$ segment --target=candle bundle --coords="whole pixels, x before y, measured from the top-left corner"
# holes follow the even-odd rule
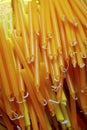
[[[10,8],[8,12],[6,12],[6,16],[4,16],[4,13],[0,13],[0,114],[1,124],[5,124],[8,130],[12,130],[16,129],[21,130],[67,130],[72,130],[87,129],[86,125],[87,105],[87,48],[87,0],[64,0],[63,2],[60,0],[30,0],[26,1],[20,0],[12,0],[10,4]],[[3,8],[0,9],[3,10]]]

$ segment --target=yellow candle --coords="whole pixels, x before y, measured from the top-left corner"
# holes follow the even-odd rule
[[[22,35],[21,34],[21,30],[19,20],[19,15],[18,8],[18,4],[17,0],[13,1],[14,10],[15,18],[14,16],[15,21],[16,31],[18,36]]]
[[[62,86],[58,89],[57,94],[57,101],[60,102],[61,102],[62,98],[63,87]]]
[[[62,9],[65,14],[65,15],[69,22],[70,21],[72,24],[72,20],[71,16],[72,16],[68,10],[67,6],[66,1],[62,2],[63,1],[59,0],[59,3]]]
[[[0,55],[0,74],[2,82],[3,87],[2,88],[5,94],[7,99],[9,100],[10,99],[12,94],[9,83],[7,77],[6,73],[4,67],[5,69],[5,67],[2,60],[1,53]]]
[[[4,107],[6,112],[10,119],[12,119],[12,110],[9,100],[7,99],[5,94],[3,90],[2,91],[2,96],[4,103]]]
[[[69,72],[67,72],[66,77],[67,84],[71,95],[74,100],[75,98],[75,92],[74,88],[71,77],[70,76]]]
[[[68,50],[66,38],[65,33],[64,27],[63,23],[59,20],[59,24],[61,37],[61,42],[63,51],[64,61],[67,63],[69,63],[69,59]]]
[[[76,55],[73,55],[72,59],[71,59],[73,67],[75,68],[77,64],[77,62]]]
[[[81,23],[79,21],[78,23],[79,23],[78,30],[77,34],[78,32],[80,36],[82,40],[82,41],[86,46],[87,44],[87,39],[86,34]]]
[[[83,42],[82,41],[82,40],[79,34],[77,32],[76,34],[77,38],[80,50],[82,54],[83,55],[81,56],[86,58],[87,57],[87,53],[86,48]]]
[[[40,31],[40,27],[39,22],[40,24],[39,17],[39,8],[37,3],[36,5],[36,0],[34,0],[32,1],[33,5],[33,20],[34,26],[34,30],[37,35],[39,35]]]
[[[70,0],[69,1],[70,3],[77,16],[80,20],[83,25],[87,26],[87,24],[86,17],[84,15],[75,3],[76,2],[74,2]]]
[[[23,55],[25,55],[24,47],[23,44],[24,44],[23,41],[23,37],[15,37],[17,42],[18,43]]]
[[[34,130],[39,130],[38,125],[38,120],[34,109],[31,101],[29,99],[29,104],[28,109],[29,107],[29,112],[30,116],[33,129]]]
[[[87,11],[85,7],[84,9],[84,7],[81,2],[81,1],[74,0],[74,1],[77,6],[78,7],[79,7],[81,11],[85,16],[86,18],[87,16]]]
[[[52,53],[53,57],[57,57],[58,55],[57,49],[56,46],[56,40],[53,38],[52,37],[51,43],[52,49]]]
[[[45,79],[47,77],[48,79],[50,71],[49,68],[49,64],[47,54],[45,49],[42,49],[42,53],[43,59],[45,66],[46,72]]]
[[[13,65],[11,54],[10,56],[11,53],[8,47],[8,44],[5,37],[4,31],[2,27],[0,27],[0,31],[1,39],[2,40],[1,45],[3,50],[6,63],[8,71],[8,73],[10,80],[11,84],[14,94],[15,98],[18,100],[19,100],[19,95],[18,88],[17,79],[16,72],[14,68],[14,63]],[[14,90],[14,88],[15,88],[15,89]]]
[[[31,61],[30,60],[30,56],[29,47],[29,42],[28,35],[26,30],[24,21],[23,16],[23,10],[21,4],[19,2],[18,7],[19,15],[21,22],[21,26],[23,38],[24,44],[23,43],[25,55],[27,62]]]
[[[80,83],[81,89],[84,93],[85,92],[86,92],[87,83],[86,78],[86,71],[85,67],[80,69],[79,68],[80,72],[79,75],[80,73],[80,77],[81,85]]]
[[[55,83],[54,78],[55,80],[55,75],[53,63],[50,59],[49,62],[50,74],[52,79],[53,85]]]
[[[18,44],[17,43],[16,38],[14,34],[12,34],[12,40],[14,44],[14,48],[17,55],[20,61],[24,67],[25,68],[26,68],[29,74],[29,76],[31,80],[32,83],[34,83],[33,80],[33,76],[29,67],[28,66],[26,61],[20,48]]]
[[[32,1],[29,1],[28,6],[28,14],[29,28],[29,40],[30,44],[29,42],[30,46],[30,55],[31,61],[34,61],[35,56],[35,52],[34,39],[35,41],[34,36],[34,28],[33,24],[34,26],[33,21],[33,9],[32,5],[33,7],[32,3],[33,5]]]
[[[53,103],[49,101],[51,100],[50,94],[46,87],[45,86],[45,91],[47,102],[48,100],[48,106],[50,111],[54,116],[55,114],[55,108]]]
[[[27,87],[27,89],[31,98],[32,103],[35,111],[37,115],[41,125],[43,129],[47,130],[47,128],[44,116],[42,112],[39,104],[33,90],[31,84],[30,85],[30,80],[28,76],[29,74],[28,75],[26,70],[23,71],[21,71],[24,81]],[[29,86],[30,86],[30,87],[29,88]]]
[[[58,56],[59,66],[61,71],[63,72],[64,70],[64,61],[63,54],[59,54]]]
[[[78,45],[75,46],[76,54],[77,62],[80,68],[83,68],[85,65],[83,60],[81,56],[80,50]]]
[[[54,80],[58,82],[60,79],[60,70],[57,58],[54,58],[53,61],[54,74]]]
[[[78,128],[77,117],[76,106],[76,102],[70,95],[70,107],[71,111],[70,114],[72,126],[74,130],[77,130]]]
[[[76,85],[78,92],[78,94],[80,101],[83,112],[85,113],[85,111],[87,108],[87,104],[86,95],[85,94],[81,92],[81,88],[80,75],[77,74],[79,74],[79,69],[81,68],[77,67],[74,69],[74,73]],[[78,79],[77,77],[78,76]]]
[[[60,102],[57,102],[56,95],[55,93],[50,90],[51,99],[53,100],[50,100],[54,102],[53,103],[55,110],[55,115],[57,119],[57,121],[61,122],[65,119],[64,118],[62,111],[60,107],[60,104],[57,104]]]
[[[48,38],[52,38],[52,29],[51,16],[49,5],[49,1],[47,0],[44,2],[45,6],[45,11],[46,17],[45,15],[46,19],[46,28],[47,36]]]
[[[69,54],[71,59],[71,61],[73,65],[73,67],[76,67],[77,60],[76,59],[76,54],[74,52],[74,48],[70,46],[69,45],[68,50]]]
[[[65,2],[64,0],[65,6],[67,10],[67,11],[69,14],[71,18],[71,21],[70,22],[74,24],[76,27],[78,23],[77,22],[72,8],[71,7],[71,6],[67,0],[65,0]]]
[[[62,47],[60,39],[60,34],[58,22],[56,16],[56,14],[55,9],[51,0],[49,1],[50,7],[51,15],[53,27],[53,33],[54,31],[53,36],[54,37],[57,44],[57,49],[59,53],[62,53]]]
[[[40,76],[39,72],[40,68],[39,57],[39,52],[38,54],[39,48],[39,43],[38,36],[36,36],[35,39],[35,84],[37,91],[39,89],[40,85]]]
[[[24,95],[25,91],[25,87],[23,81],[23,79],[20,73],[20,71],[22,67],[20,62],[18,58],[19,57],[16,57],[17,67],[17,75],[18,79],[17,77],[18,84],[18,88],[22,98],[21,100],[23,100]]]
[[[66,34],[65,34],[68,42],[71,47],[73,42],[72,41],[71,33],[70,29],[71,31],[70,25],[67,21],[64,23],[65,31]]]
[[[72,43],[73,41],[72,45],[75,46],[77,43],[76,34],[75,29],[72,25],[70,31],[71,29],[71,31]]]
[[[19,126],[23,129],[24,129],[26,125],[25,125],[24,112],[24,104],[22,103],[20,103],[16,105],[16,110],[18,114],[19,112],[19,118],[21,115],[21,118],[19,120]]]
[[[62,72],[61,74],[61,78],[59,82],[59,87],[57,91],[57,101],[60,102],[62,101],[62,97],[63,89],[63,80],[64,78]]]
[[[43,0],[41,0],[40,3],[40,22],[41,28],[40,26],[41,30],[41,43],[42,47],[46,48],[47,47],[46,36],[46,25],[45,12],[44,14],[45,10],[45,5]]]
[[[57,11],[57,15],[59,15],[60,19],[64,21],[65,21],[66,17],[65,14],[62,9],[59,2],[54,0],[53,1],[54,5]]]
[[[52,61],[53,58],[52,51],[52,47],[51,43],[52,45],[51,40],[47,40],[47,54],[50,60],[51,59]]]

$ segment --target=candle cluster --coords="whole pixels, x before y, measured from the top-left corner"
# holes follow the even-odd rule
[[[6,12],[6,16],[4,16],[4,13],[0,13],[0,69],[0,112],[2,122],[4,122],[8,130],[12,130],[16,129],[20,130],[60,130],[72,130],[87,129],[86,125],[87,105],[87,46],[87,0],[62,0],[31,0],[27,1],[19,0],[12,0],[10,4],[11,4],[11,8]]]

